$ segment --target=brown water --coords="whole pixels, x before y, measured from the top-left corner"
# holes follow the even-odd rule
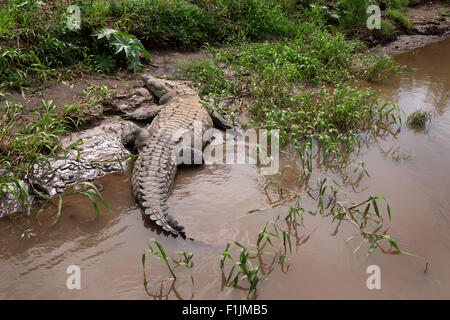
[[[187,241],[164,236],[145,219],[135,205],[125,175],[115,174],[99,179],[106,200],[113,210],[96,215],[89,201],[79,196],[68,198],[64,204],[63,213],[57,224],[50,227],[48,211],[41,216],[44,226],[39,225],[34,217],[0,221],[0,299],[97,299],[157,298],[182,299],[198,298],[213,299],[245,297],[245,292],[237,290],[229,294],[226,287],[223,291],[219,256],[228,241],[238,241],[245,244],[255,243],[258,233],[267,221],[286,211],[283,207],[266,210],[244,218],[239,217],[247,211],[268,206],[264,188],[268,178],[261,176],[254,165],[217,165],[180,169],[170,200],[170,210],[197,242]],[[373,86],[382,90],[383,98],[396,102],[408,114],[420,108],[435,111],[430,129],[424,134],[403,127],[399,135],[379,139],[371,146],[362,150],[357,161],[364,161],[371,176],[347,187],[347,197],[355,202],[383,192],[392,209],[393,218],[389,225],[389,232],[404,250],[416,253],[424,258],[384,254],[378,250],[367,256],[367,246],[353,254],[361,239],[345,240],[357,232],[350,224],[343,223],[335,235],[336,225],[328,218],[305,216],[305,226],[299,229],[300,245],[291,256],[287,270],[276,263],[257,293],[261,299],[344,298],[450,298],[450,76],[450,37],[446,40],[397,56],[395,60],[419,69]],[[194,252],[194,288],[190,281],[189,274],[180,269],[176,282],[157,280],[168,276],[165,266],[149,256],[146,269],[148,285],[145,291],[141,257],[149,237],[156,237],[169,253],[181,250]],[[381,290],[368,290],[366,286],[366,267],[374,264],[381,267]],[[81,267],[81,290],[66,289],[67,267],[73,264]],[[298,158],[285,156],[282,163],[299,167]],[[288,175],[283,178],[272,176],[286,185],[293,186],[293,177]],[[32,229],[25,236],[21,236],[26,229]],[[263,261],[270,264],[270,255]],[[423,273],[427,261],[429,270]]]

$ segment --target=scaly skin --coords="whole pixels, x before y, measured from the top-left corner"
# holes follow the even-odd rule
[[[202,136],[205,131],[213,127],[213,122],[209,112],[203,105],[199,103],[199,98],[195,91],[183,85],[172,86],[167,90],[155,90],[155,83],[159,84],[164,81],[147,76],[144,80],[148,88],[165,103],[148,128],[149,136],[143,143],[140,155],[135,163],[132,176],[132,192],[138,204],[142,207],[144,214],[164,230],[176,236],[180,234],[184,235],[183,229],[173,217],[169,216],[167,202],[169,194],[173,186],[177,170],[177,166],[173,160],[171,155],[177,144],[172,138],[177,130],[186,130],[193,141],[194,135],[194,121],[202,121]],[[202,149],[206,143],[202,140]]]

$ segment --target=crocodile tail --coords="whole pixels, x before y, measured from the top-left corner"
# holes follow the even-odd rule
[[[132,181],[132,189],[137,201],[141,206],[145,215],[164,230],[176,236],[181,235],[185,238],[184,227],[180,226],[176,220],[168,214],[168,207],[167,202],[169,194],[174,182],[177,168],[171,157],[171,144],[161,145],[160,143],[156,143],[157,139],[152,139],[150,143],[144,147],[134,166]]]

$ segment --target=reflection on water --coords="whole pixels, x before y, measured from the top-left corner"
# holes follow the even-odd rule
[[[255,243],[257,235],[267,221],[286,211],[283,207],[265,210],[244,218],[240,216],[252,209],[269,207],[263,190],[267,180],[259,175],[256,167],[248,165],[216,165],[180,169],[169,203],[170,211],[196,241],[187,241],[165,236],[142,216],[134,203],[126,175],[116,174],[99,179],[106,200],[112,209],[110,213],[104,209],[98,217],[87,200],[75,195],[65,202],[62,216],[56,225],[40,225],[34,217],[22,217],[15,221],[0,220],[0,298],[14,299],[47,298],[70,298],[81,299],[104,298],[182,299],[201,298],[243,298],[245,293],[237,291],[227,295],[228,289],[221,290],[224,280],[219,267],[219,257],[227,242],[236,241],[246,244]],[[357,231],[344,222],[336,233],[330,218],[305,216],[304,227],[299,228],[298,245],[284,269],[273,263],[270,256],[264,258],[265,272],[270,275],[259,291],[259,298],[275,299],[322,298],[450,298],[450,211],[450,98],[450,60],[450,39],[397,56],[395,60],[418,69],[373,85],[382,91],[383,98],[398,103],[407,115],[420,108],[434,111],[431,128],[426,132],[417,132],[403,127],[399,135],[382,138],[361,151],[358,160],[364,161],[371,177],[364,177],[346,185],[347,197],[355,202],[366,199],[370,195],[385,193],[394,214],[388,232],[394,236],[402,248],[422,256],[418,258],[401,255],[386,255],[376,251],[368,257],[366,246],[354,254],[353,250],[359,245],[360,238],[345,241]],[[163,265],[148,256],[146,272],[148,283],[145,289],[141,258],[149,237],[157,237],[168,252],[185,251],[194,253],[194,287],[187,272],[181,272],[175,283],[157,280],[169,276]],[[73,264],[79,265],[82,273],[82,290],[66,290],[66,268]],[[367,290],[367,267],[373,263],[381,267],[381,290]],[[287,174],[283,178],[272,177],[291,187],[295,183],[295,176]],[[299,168],[299,161],[293,156],[285,155],[284,164]],[[45,222],[50,217],[45,211],[42,216]],[[424,273],[425,262],[429,262],[428,271]]]

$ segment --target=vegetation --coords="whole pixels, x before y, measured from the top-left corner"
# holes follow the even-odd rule
[[[394,9],[389,9],[387,10],[386,11],[386,15],[402,27],[405,28],[410,28],[411,26],[411,22],[403,13],[398,10]]]
[[[7,99],[4,105],[0,105],[0,190],[5,190],[11,194],[20,201],[24,208],[28,208],[30,196],[35,195],[44,201],[41,210],[49,203],[53,203],[53,198],[34,188],[32,177],[33,167],[37,164],[47,166],[51,169],[49,157],[55,157],[59,154],[66,154],[71,148],[76,150],[81,141],[77,141],[65,147],[61,142],[62,135],[68,135],[75,130],[87,119],[99,116],[92,107],[103,100],[111,97],[115,94],[115,90],[110,90],[103,86],[95,87],[89,86],[84,88],[84,95],[81,102],[62,107],[56,105],[51,101],[42,100],[41,105],[31,112],[22,105],[10,103]],[[63,196],[76,193],[85,195],[92,203],[95,211],[99,213],[97,202],[98,201],[108,208],[95,185],[81,181],[69,191],[63,195],[55,197],[58,199],[56,218],[55,223],[61,214]],[[27,185],[31,187],[30,191]]]
[[[0,64],[5,71],[0,76],[0,89],[32,85],[35,81],[69,73],[79,67],[104,72],[125,68],[137,71],[142,67],[142,58],[149,60],[151,56],[144,47],[150,45],[199,46],[206,42],[235,44],[217,51],[209,47],[213,58],[203,61],[195,61],[182,65],[180,73],[195,81],[200,93],[207,99],[213,96],[215,102],[211,107],[217,109],[221,98],[229,95],[247,102],[247,110],[254,120],[250,123],[266,128],[279,128],[282,140],[287,143],[293,143],[300,149],[316,144],[322,149],[324,160],[340,161],[359,144],[361,133],[374,133],[399,121],[395,106],[379,104],[376,93],[350,84],[360,80],[372,80],[389,71],[398,69],[395,63],[387,57],[376,59],[363,53],[364,47],[360,42],[347,40],[343,34],[329,29],[326,24],[353,25],[365,5],[346,1],[328,8],[321,0],[296,2],[288,0],[202,1],[133,0],[76,2],[81,9],[81,29],[69,29],[66,23],[70,15],[67,11],[67,4],[61,1],[48,2],[8,0],[0,9],[0,37],[1,45]],[[21,190],[20,182],[34,163],[64,150],[58,138],[76,128],[85,115],[78,105],[72,105],[61,113],[56,113],[55,105],[44,107],[43,117],[26,126],[18,107],[7,103],[3,120],[3,135],[1,143],[2,167],[10,168],[4,178],[3,186],[13,182]],[[406,2],[385,2],[386,8],[400,9]],[[228,112],[233,116],[234,110],[217,110]],[[340,14],[343,18],[333,22]]]
[[[27,124],[27,119],[23,113],[23,106],[19,105],[11,104],[7,101],[5,106],[2,107],[2,117],[0,123],[1,132],[0,139],[0,167],[3,171],[0,182],[0,187],[8,190],[18,199],[27,205],[29,196],[28,191],[23,182],[24,177],[29,177],[33,167],[33,165],[41,161],[48,162],[46,155],[55,155],[62,151],[66,151],[60,142],[60,136],[69,132],[69,127],[72,125],[76,127],[79,123],[80,110],[77,105],[72,105],[65,108],[63,112],[59,114],[56,111],[56,106],[50,101],[48,102],[42,101],[42,109],[36,112],[41,112],[37,119]]]
[[[395,26],[391,21],[386,19],[382,19],[381,22],[381,28],[376,30],[375,33],[379,39],[384,39],[384,41],[390,41],[395,40],[396,35],[395,32]]]
[[[43,2],[35,0],[6,0],[0,7],[0,66],[4,71],[0,76],[0,89],[29,86],[49,78],[63,78],[83,70],[110,72],[126,67],[136,71],[141,66],[137,53],[142,52],[145,59],[151,58],[143,47],[168,46],[187,48],[200,47],[207,43],[213,45],[270,39],[292,38],[305,32],[305,23],[312,23],[316,29],[324,30],[331,27],[347,33],[366,29],[365,25],[368,15],[365,11],[369,4],[369,0],[350,0],[336,1],[314,0],[306,1],[284,0],[244,0],[240,1],[226,0],[123,0],[113,1],[99,0],[85,1],[79,0],[71,4],[80,7],[81,23],[79,29],[69,28],[67,24],[74,14],[66,12],[69,4],[64,1],[54,0]],[[382,19],[382,29],[370,32],[384,41],[392,39],[394,35],[393,21],[407,27],[408,22],[402,11],[410,2],[404,0],[374,1],[386,9],[386,18]]]
[[[431,122],[432,116],[432,112],[430,111],[426,111],[419,109],[408,116],[407,123],[409,126],[413,128],[418,130],[422,130],[426,128],[428,123]]]
[[[145,273],[145,267],[147,259],[146,258],[146,254],[151,254],[161,260],[163,260],[169,271],[171,276],[166,280],[175,280],[176,278],[175,270],[180,267],[184,268],[186,270],[191,272],[191,281],[194,286],[194,279],[192,275],[191,269],[193,265],[192,263],[193,253],[177,252],[177,255],[181,258],[178,260],[167,255],[163,247],[156,238],[152,238],[148,239],[149,245],[148,243],[149,248],[143,253],[142,258],[142,265],[144,269],[144,275]],[[155,249],[151,244],[152,241],[156,247]]]
[[[358,234],[362,239],[353,251],[354,255],[366,244],[369,255],[378,249],[387,254],[401,254],[418,257],[413,254],[402,250],[392,236],[387,233],[388,228],[383,229],[386,217],[389,221],[392,217],[390,206],[383,195],[370,196],[366,200],[356,203],[343,199],[339,199],[342,186],[337,182],[326,177],[318,179],[312,186],[308,183],[310,172],[296,173],[294,169],[286,167],[283,172],[289,170],[298,175],[298,186],[303,192],[293,189],[288,189],[275,180],[268,181],[265,187],[268,201],[271,208],[282,206],[288,208],[284,217],[278,216],[274,219],[267,221],[257,237],[256,242],[245,245],[238,242],[228,243],[221,255],[219,264],[222,271],[222,290],[226,287],[231,287],[229,293],[235,289],[245,291],[247,300],[257,298],[257,290],[263,282],[269,279],[268,275],[277,263],[283,271],[288,268],[289,258],[293,251],[303,244],[300,228],[304,225],[303,214],[315,216],[330,217],[337,224],[335,233],[343,222],[347,222],[358,230]],[[184,258],[173,267],[169,262],[169,258],[161,244],[152,238],[159,250],[152,249],[145,251],[155,254],[160,259],[166,262],[168,270],[172,276],[168,280],[177,279],[174,270],[180,262],[182,267],[191,272],[192,277],[193,255],[182,252],[176,252]],[[371,178],[361,161],[352,173],[351,178],[356,174],[356,178],[359,182],[362,174]],[[264,208],[247,212],[241,218],[248,217],[265,210]],[[305,208],[306,198],[313,200],[311,206]],[[272,260],[268,263],[263,256],[273,256]],[[356,239],[356,234],[346,239],[347,242]],[[276,199],[272,198],[269,193],[279,195]],[[380,202],[385,202],[385,211],[381,207]],[[145,266],[145,252],[142,259],[143,266]],[[147,282],[144,269],[145,287]],[[274,250],[266,250],[268,245]]]
[[[378,73],[397,69],[392,59],[385,57],[378,59],[358,53],[358,43],[346,41],[341,34],[330,36],[324,32],[312,29],[310,24],[302,26],[307,30],[304,34],[298,34],[295,39],[276,42],[248,43],[225,50],[210,50],[212,57],[204,62],[196,60],[181,64],[179,74],[193,80],[200,93],[207,101],[210,96],[214,96],[214,102],[208,105],[215,110],[232,112],[235,110],[218,110],[220,98],[232,95],[235,98],[248,100],[247,109],[254,119],[248,124],[255,124],[263,128],[280,130],[280,138],[286,143],[296,143],[313,140],[323,148],[325,158],[330,157],[335,161],[357,147],[360,132],[372,132],[395,123],[400,123],[400,118],[396,115],[397,107],[389,104],[379,104],[377,94],[371,90],[359,88],[348,83],[363,79],[373,79]],[[316,86],[312,93],[303,89],[308,85]],[[354,56],[359,55],[360,64],[354,64]]]

